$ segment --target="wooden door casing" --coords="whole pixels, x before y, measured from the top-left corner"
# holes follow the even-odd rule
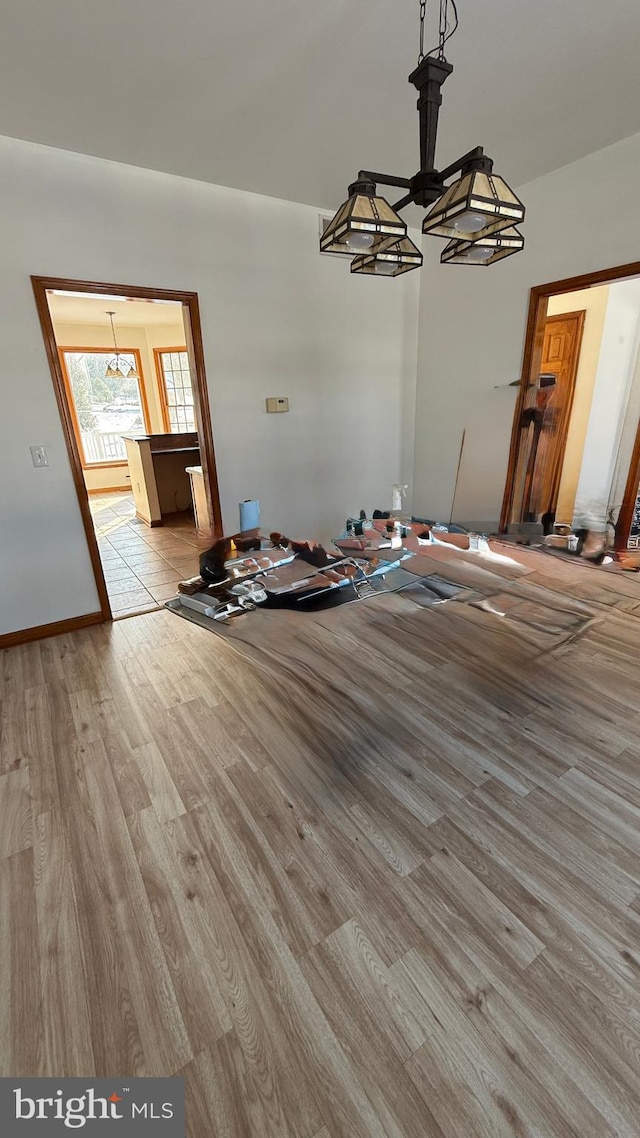
[[[615,529],[615,550],[621,551],[631,548],[638,550],[637,538],[630,542],[631,531],[636,513],[638,500],[640,496],[640,422],[637,430],[622,503]]]

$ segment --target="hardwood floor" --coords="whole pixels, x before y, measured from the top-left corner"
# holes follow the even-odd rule
[[[436,571],[468,590],[447,604],[427,609],[398,594],[318,614],[256,613],[217,636],[162,611],[4,651],[0,657],[2,772],[0,776],[0,1075],[185,1075],[189,1138],[503,1138],[637,1138],[640,1053],[640,583],[631,578],[496,545],[497,559],[436,548],[414,565],[421,572]]]

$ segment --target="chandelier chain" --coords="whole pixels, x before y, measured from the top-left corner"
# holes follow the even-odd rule
[[[440,61],[445,59],[444,47],[457,30],[459,22],[456,0],[439,0],[439,18],[438,45],[425,53],[424,46],[424,40],[427,9],[427,0],[419,0],[420,14],[420,35],[418,60],[419,64],[425,58],[425,54],[431,56],[435,55]],[[453,13],[454,23],[450,25],[449,16],[449,5]]]
[[[424,58],[424,37],[426,13],[426,4],[427,0],[420,0],[419,9],[420,7],[420,31],[419,48],[418,63],[421,63]]]
[[[444,47],[447,31],[447,0],[440,0],[439,23],[438,59],[444,59]]]

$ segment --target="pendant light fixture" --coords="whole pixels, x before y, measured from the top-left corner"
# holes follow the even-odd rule
[[[369,179],[361,179],[349,186],[349,196],[324,231],[320,243],[321,251],[350,255],[376,251],[406,235],[408,227],[383,197],[376,196],[376,184]]]
[[[445,247],[441,255],[441,263],[489,265],[512,254],[520,251],[524,245],[524,238],[517,228],[509,227],[492,234],[474,236],[473,240],[461,235],[455,240],[450,241]]]
[[[114,355],[109,361],[105,373],[105,378],[137,379],[140,378],[136,367],[127,363],[120,354],[117,343],[113,318],[116,312],[112,310],[106,312],[110,319],[112,333],[114,345]],[[126,372],[121,369],[126,368]]]
[[[473,239],[493,233],[522,221],[524,217],[524,207],[502,178],[492,174],[490,162],[483,156],[469,162],[470,170],[450,186],[425,217],[422,228],[423,233],[435,236],[457,238],[463,235],[472,235]]]
[[[423,260],[422,253],[408,236],[384,246],[381,250],[377,250],[374,255],[361,255],[353,258],[351,266],[351,273],[374,273],[379,275],[396,276],[415,268],[419,268]]]
[[[418,65],[408,79],[419,91],[418,106],[420,126],[420,169],[411,179],[361,170],[348,191],[349,196],[325,228],[320,240],[320,251],[352,256],[352,273],[395,276],[422,265],[423,256],[407,235],[407,228],[398,213],[412,202],[428,210],[422,228],[423,234],[451,238],[441,257],[442,263],[488,265],[524,248],[524,238],[514,227],[524,220],[524,206],[502,177],[494,174],[492,161],[479,146],[439,172],[435,166],[436,139],[442,86],[454,69],[444,56],[444,47],[459,26],[456,0],[439,0],[439,30],[437,47],[425,54],[424,46],[427,0],[420,0],[420,35]],[[376,192],[378,185],[400,187],[407,192],[392,206]],[[449,8],[453,14],[453,27],[449,19]]]

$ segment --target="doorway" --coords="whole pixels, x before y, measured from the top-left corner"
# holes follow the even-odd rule
[[[193,293],[54,278],[31,278],[104,621],[158,608],[176,589],[179,580],[197,571],[198,535],[207,532],[221,533],[221,517],[197,295]],[[197,525],[192,504],[197,498]]]
[[[500,526],[503,531],[512,523],[541,522],[548,533],[555,523],[578,526],[582,517],[598,517],[601,527],[616,522],[616,548],[628,548],[640,477],[640,262],[536,287],[531,292],[522,375],[514,416],[508,469]]]

